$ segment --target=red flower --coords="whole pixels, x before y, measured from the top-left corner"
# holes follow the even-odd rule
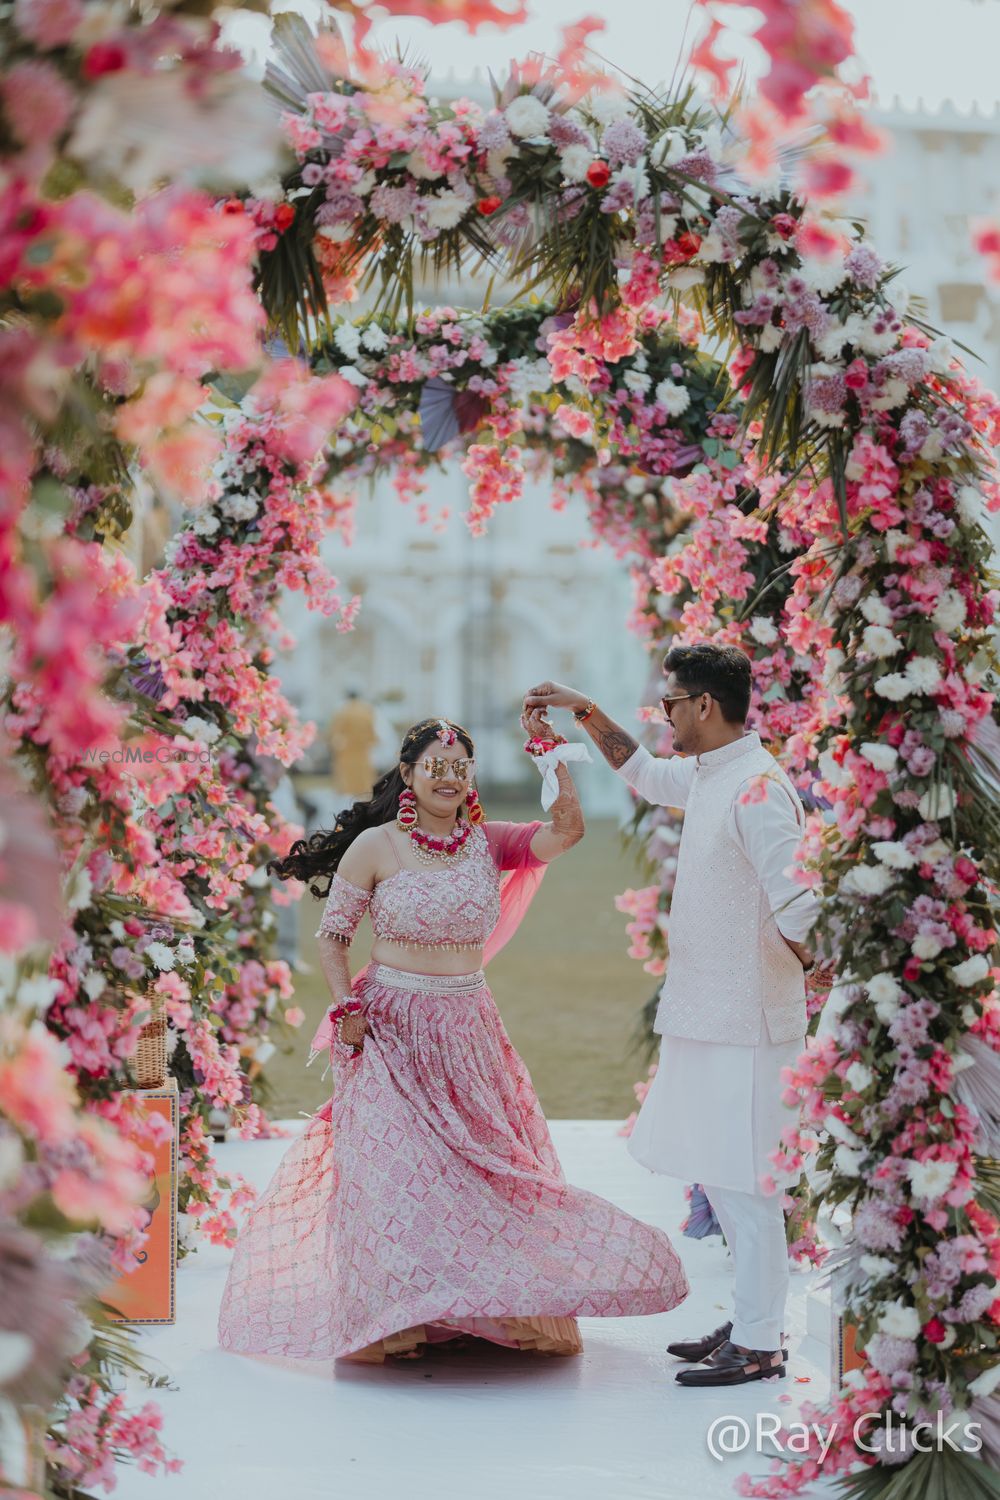
[[[500,208],[502,201],[501,197],[497,195],[489,195],[478,200],[477,207],[479,212],[484,216],[490,216]]]
[[[686,259],[690,259],[696,255],[701,245],[701,237],[694,232],[686,231],[677,237],[676,244]]]
[[[295,210],[293,205],[286,203],[278,204],[274,217],[274,224],[279,233],[284,231],[293,223],[295,216]]]
[[[104,75],[122,70],[127,65],[127,55],[125,49],[118,43],[106,41],[93,43],[83,58],[82,71],[85,78],[92,80]]]
[[[798,228],[798,222],[791,214],[779,213],[773,217],[771,223],[774,230],[782,239],[789,240],[794,236]]]
[[[915,957],[911,957],[905,963],[903,969],[903,977],[905,982],[912,983],[920,978],[922,968],[921,961]]]
[[[931,1342],[937,1344],[941,1343],[945,1340],[947,1331],[943,1322],[936,1316],[923,1325],[922,1331],[925,1337]]]
[[[239,214],[245,212],[245,206],[241,199],[231,198],[225,201],[222,206],[222,211],[227,214]]]
[[[845,383],[849,389],[857,391],[864,390],[868,384],[869,373],[867,363],[864,359],[859,357],[852,361],[845,373]]]
[[[586,179],[591,186],[596,189],[602,189],[608,184],[611,174],[609,166],[604,161],[596,160],[589,165],[586,174]]]

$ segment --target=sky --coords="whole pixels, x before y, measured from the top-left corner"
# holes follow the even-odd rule
[[[879,105],[889,107],[897,96],[905,108],[916,109],[921,102],[932,111],[949,99],[964,113],[974,106],[991,115],[1000,101],[1000,0],[840,0],[856,19],[858,51],[873,79]],[[375,37],[388,48],[398,39],[416,59],[431,61],[437,78],[452,70],[460,77],[471,76],[476,69],[504,71],[511,61],[531,51],[553,52],[561,26],[592,13],[605,13],[608,27],[595,41],[605,59],[650,85],[669,79],[683,45],[691,0],[618,0],[598,6],[594,0],[527,0],[532,20],[504,32],[486,26],[474,37],[454,23],[437,26],[415,19],[392,19],[378,25]],[[260,55],[267,35],[265,18],[238,21],[230,33],[238,43]],[[321,12],[321,0],[291,0],[285,8],[299,10],[311,18]],[[743,7],[731,7],[726,18],[746,31],[748,23]],[[755,49],[748,48],[743,56],[752,71]],[[699,16],[690,24],[693,36],[704,23]]]

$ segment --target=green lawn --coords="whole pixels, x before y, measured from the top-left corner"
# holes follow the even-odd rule
[[[489,982],[511,1039],[526,1062],[546,1114],[554,1118],[623,1118],[633,1107],[632,1083],[647,1070],[633,1043],[638,1012],[659,983],[626,956],[625,917],[614,909],[613,897],[624,888],[643,883],[643,873],[621,848],[617,825],[610,819],[591,820],[584,842],[551,866],[517,935],[489,966]],[[309,1039],[329,999],[313,939],[322,906],[307,894],[301,904],[301,955],[314,972],[295,975],[296,1001],[307,1013],[292,1055],[276,1054],[265,1070],[274,1093],[266,1105],[274,1118],[315,1110],[328,1095],[329,1081],[319,1081],[326,1059],[319,1059],[306,1071]],[[359,969],[367,959],[369,940],[367,920],[351,952]],[[495,817],[526,819],[539,815],[532,807],[495,808]]]

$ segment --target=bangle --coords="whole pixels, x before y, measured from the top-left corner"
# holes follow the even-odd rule
[[[585,723],[592,715],[596,709],[596,704],[594,700],[590,699],[583,710],[575,710],[573,714],[575,720],[579,723]]]
[[[354,998],[341,1004],[328,1007],[328,1013],[337,1040],[343,1043],[341,1024],[343,1017],[360,1013],[363,1009],[362,1003]]]

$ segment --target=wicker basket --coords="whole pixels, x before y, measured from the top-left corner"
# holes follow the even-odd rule
[[[138,1088],[157,1088],[163,1085],[167,1075],[167,1023],[165,1013],[165,999],[161,993],[150,990],[148,996],[152,1013],[149,1021],[141,1027],[137,1049],[130,1066]]]

